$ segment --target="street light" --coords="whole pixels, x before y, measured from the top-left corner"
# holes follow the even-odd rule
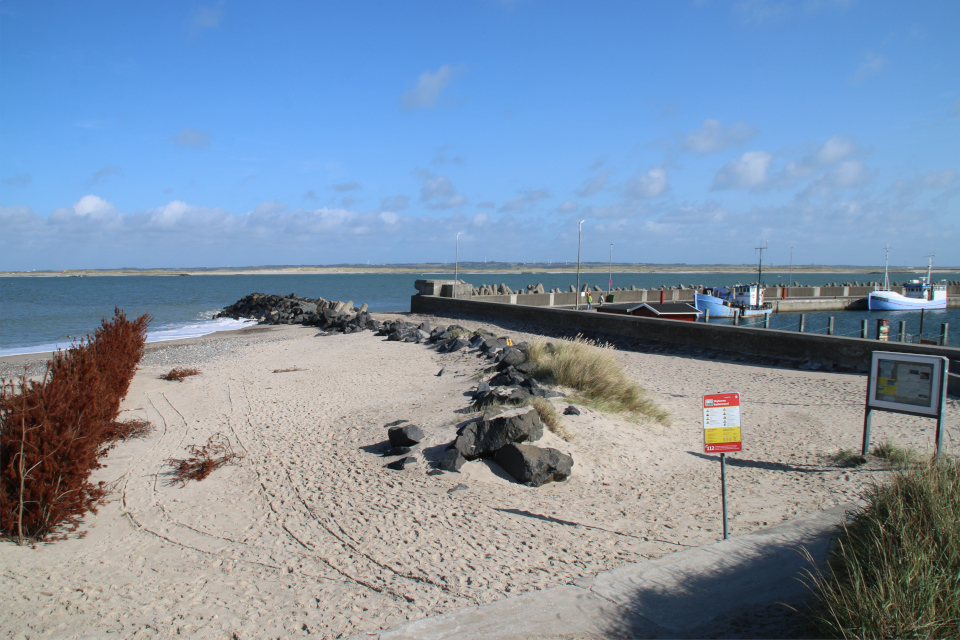
[[[458,232],[456,235],[455,265],[455,280],[453,290],[453,297],[457,299],[458,277],[458,257],[459,235],[463,232]]]
[[[579,222],[578,239],[578,253],[577,266],[576,305],[575,309],[579,311],[580,289],[580,256],[582,232],[582,225],[585,221],[585,219]]]
[[[608,295],[610,295],[612,291],[612,254],[613,242],[610,245],[610,260],[609,267],[608,290]]]
[[[790,246],[790,264],[788,274],[788,278],[787,287],[792,286],[791,281],[792,283],[792,259],[794,246]]]

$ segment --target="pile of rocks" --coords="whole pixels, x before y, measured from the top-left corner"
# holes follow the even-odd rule
[[[228,306],[214,317],[244,318],[255,319],[261,324],[299,324],[319,327],[325,330],[349,333],[365,330],[378,331],[382,326],[380,322],[371,318],[364,303],[360,308],[355,308],[352,301],[347,302],[305,298],[292,293],[287,296],[257,293],[253,293]]]
[[[479,383],[473,393],[473,408],[483,411],[478,416],[460,426],[456,437],[437,464],[437,469],[445,471],[459,471],[466,461],[484,458],[493,460],[518,482],[535,487],[551,481],[562,481],[569,476],[573,463],[571,456],[554,449],[530,445],[543,436],[543,423],[534,406],[517,406],[534,397],[563,397],[560,393],[541,385],[533,376],[536,365],[527,360],[526,344],[514,344],[512,339],[493,335],[480,330],[472,332],[459,325],[431,327],[429,321],[417,324],[397,320],[384,323],[377,332],[391,341],[436,344],[438,353],[450,353],[470,348],[494,362],[496,372],[490,380]],[[409,469],[419,465],[418,457],[410,454],[411,447],[419,443],[424,434],[417,426],[397,421],[387,425],[389,447],[379,452],[385,456],[401,456],[385,466],[395,470]]]
[[[463,425],[458,431],[458,435],[439,462],[438,468],[448,471],[459,471],[466,461],[481,458],[490,458],[518,482],[533,487],[538,487],[548,482],[565,480],[571,472],[573,461],[570,456],[552,448],[544,448],[522,443],[538,441],[543,435],[543,424],[536,410],[531,406],[513,407],[486,407],[480,417]]]

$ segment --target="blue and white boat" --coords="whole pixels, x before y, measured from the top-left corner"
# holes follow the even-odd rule
[[[731,289],[724,287],[706,288],[703,293],[695,293],[695,305],[698,310],[709,313],[710,318],[732,317],[736,314],[743,317],[763,316],[772,312],[772,306],[764,303],[763,288],[755,283],[750,285],[739,285]]]
[[[903,286],[903,294],[898,293],[890,290],[886,273],[884,287],[870,293],[867,300],[869,310],[910,310],[947,309],[947,288],[945,280],[938,284],[931,283],[932,261],[933,256],[930,256],[927,275],[917,280],[911,280]]]

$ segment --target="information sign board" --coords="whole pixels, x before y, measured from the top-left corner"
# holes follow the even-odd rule
[[[867,403],[868,408],[872,408],[934,416],[938,416],[941,411],[942,399],[942,384],[945,368],[943,357],[877,351],[872,354]]]
[[[742,451],[740,408],[740,397],[738,393],[703,395],[703,417],[705,453],[721,453]]]

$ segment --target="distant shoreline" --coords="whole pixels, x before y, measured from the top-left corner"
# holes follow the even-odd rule
[[[453,270],[438,270],[436,265],[425,265],[425,268],[372,266],[368,267],[315,267],[259,268],[190,269],[174,270],[166,269],[136,270],[119,269],[111,270],[82,269],[59,272],[14,271],[0,272],[0,277],[87,277],[154,276],[171,277],[205,275],[222,276],[251,275],[352,275],[413,274],[436,279],[445,279],[453,277]],[[620,265],[613,273],[636,273],[701,274],[754,272],[757,268],[753,265],[705,266],[691,265],[678,266],[664,265],[638,266],[633,267]],[[784,268],[771,266],[763,268],[766,274],[824,274],[833,273],[875,275],[882,275],[884,269],[875,267],[847,267],[817,266]],[[485,268],[481,269],[466,267],[459,270],[460,275],[498,274],[537,275],[576,273],[575,269],[566,266],[562,268],[519,267]],[[580,272],[584,274],[610,272],[607,265],[581,266]],[[926,273],[926,268],[917,267],[913,268],[899,267],[889,273]],[[950,273],[960,271],[960,267],[956,268],[933,268],[933,273]]]

